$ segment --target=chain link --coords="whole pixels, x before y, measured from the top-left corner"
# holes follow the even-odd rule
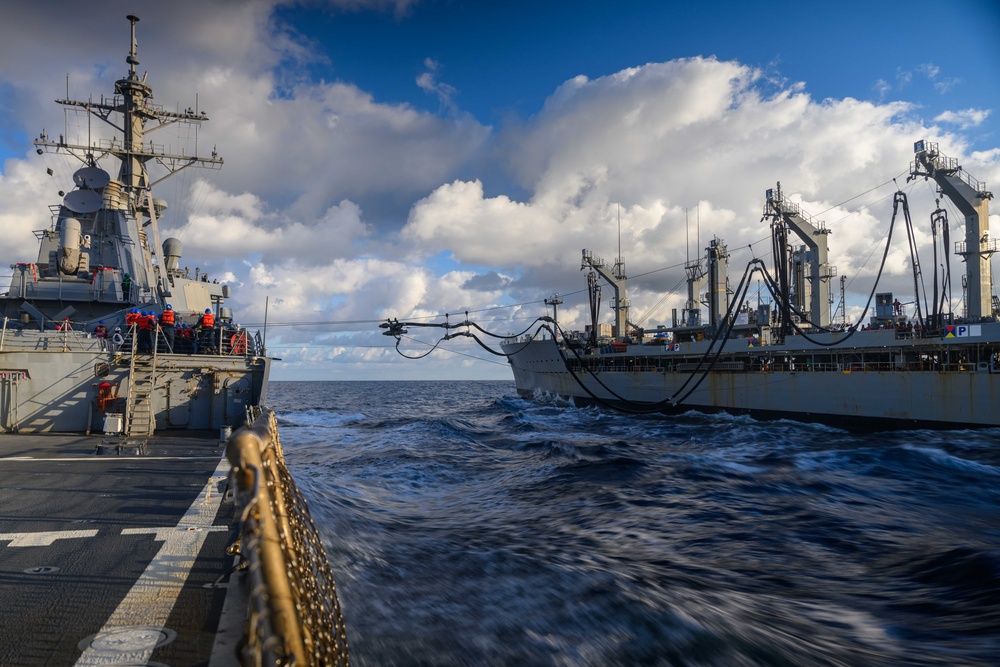
[[[242,554],[249,564],[250,584],[250,611],[242,659],[244,665],[294,664],[299,654],[307,665],[348,667],[349,659],[346,629],[329,560],[305,500],[286,467],[275,413],[257,408],[250,416],[254,417],[253,425],[234,434],[227,448],[227,455],[238,472],[237,482],[245,498],[240,540]],[[269,556],[275,544],[280,545],[280,564]],[[274,576],[275,568],[286,576]]]

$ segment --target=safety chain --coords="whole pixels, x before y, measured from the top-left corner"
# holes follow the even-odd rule
[[[241,658],[244,665],[349,665],[346,630],[329,561],[307,505],[285,465],[275,413],[265,409],[252,424],[237,431],[227,443],[227,456],[233,465],[243,507],[240,551],[247,563],[250,606],[245,645]]]

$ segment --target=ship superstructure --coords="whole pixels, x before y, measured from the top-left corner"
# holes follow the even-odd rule
[[[269,365],[257,337],[234,323],[231,309],[225,305],[230,286],[210,280],[198,269],[181,268],[182,242],[174,238],[160,239],[159,223],[167,204],[153,195],[154,185],[189,167],[219,169],[224,162],[214,149],[208,157],[167,148],[154,142],[157,130],[188,124],[196,136],[198,127],[209,118],[203,110],[168,111],[155,103],[147,73],[139,74],[135,16],[128,16],[132,31],[125,76],[115,82],[113,96],[83,101],[66,98],[55,100],[69,110],[84,112],[97,129],[88,131],[87,141],[72,141],[64,133],[54,137],[43,131],[34,143],[39,154],[53,153],[77,160],[72,187],[51,209],[51,226],[35,232],[40,245],[36,259],[15,263],[10,288],[0,298],[0,431],[86,431],[102,429],[124,435],[148,435],[158,428],[212,428],[243,423],[245,406],[258,404],[266,394]],[[165,310],[173,312],[170,331],[160,325]],[[145,334],[155,341],[148,350],[138,343]],[[142,313],[142,325],[133,324]]]

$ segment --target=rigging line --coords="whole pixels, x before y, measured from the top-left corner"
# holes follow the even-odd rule
[[[883,183],[833,206],[817,214],[813,217],[818,217],[832,210],[839,208],[848,203],[854,200],[892,183],[897,179],[908,174],[909,170],[907,170]],[[862,210],[868,206],[874,205],[870,204],[857,210]],[[876,203],[882,200],[876,200]]]
[[[374,324],[386,321],[382,319],[373,319],[371,320],[328,320],[306,321],[274,322],[268,322],[268,327],[275,326],[283,326],[287,327],[294,326],[344,325],[347,324]],[[525,320],[535,318],[532,316],[523,316],[523,317],[491,319],[486,321],[507,321],[520,319]],[[435,323],[425,323],[411,322],[415,326],[426,326],[433,327],[442,325]],[[245,327],[257,326],[261,326],[262,322],[249,321],[244,324]],[[418,316],[411,319],[416,320],[426,319],[429,317],[446,317],[447,315],[440,316]],[[469,313],[475,312],[470,309]]]
[[[684,268],[689,262],[679,263],[667,266],[641,273],[634,274],[629,278],[632,280],[659,272],[680,268]],[[768,236],[749,243],[748,246],[752,246],[766,241],[770,241],[772,237]],[[745,248],[741,247],[733,249],[732,253],[736,253],[745,250]],[[578,292],[573,292],[562,296],[569,296]],[[770,253],[764,253],[764,257],[770,255]],[[579,293],[586,290],[578,290]],[[701,256],[698,261],[701,261]]]
[[[828,224],[832,225],[836,224],[864,210],[872,207],[894,196],[895,191],[853,211],[848,212],[846,215],[831,222]],[[915,181],[914,183],[905,184],[905,188],[900,190],[908,191],[913,189],[916,185]]]
[[[686,282],[686,276],[681,278],[669,292],[668,292],[640,318],[639,318],[635,324],[639,326],[646,320],[670,297],[676,292],[682,284]]]
[[[523,306],[544,303],[544,299],[524,302],[514,304],[493,306],[477,309],[461,309],[432,315],[409,317],[408,320],[420,320],[437,319],[460,313],[478,313],[506,309],[515,308]],[[570,296],[584,292],[584,289],[574,291],[562,294],[562,296]]]
[[[867,264],[870,260],[876,250],[879,248],[879,244],[874,245],[862,264],[855,273],[846,284],[846,287],[850,287],[853,283],[861,274],[861,270],[864,269]],[[916,184],[914,183],[906,185],[906,190],[912,190]],[[873,205],[882,201],[888,198],[888,196],[880,199],[872,204]],[[879,243],[886,238],[886,235],[890,232],[888,232],[879,239]],[[890,224],[890,230],[891,228],[891,222]],[[900,190],[901,192],[904,190]]]
[[[267,323],[268,328],[275,327],[297,327],[320,326],[337,326],[355,324],[372,324],[384,322],[386,320],[359,320],[357,321],[303,321],[291,322]],[[536,319],[532,316],[526,315],[524,316],[509,318],[497,318],[484,320],[490,322],[511,322],[521,320]],[[246,321],[241,325],[245,328],[261,327],[264,323],[255,321]],[[413,326],[434,327],[439,325],[435,323],[424,323],[412,322]],[[354,329],[341,329],[333,333],[356,331],[363,331],[367,328],[358,328]]]

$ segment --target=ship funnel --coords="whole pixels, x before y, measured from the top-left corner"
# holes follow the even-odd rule
[[[182,245],[181,241],[172,237],[164,240],[163,245],[163,254],[165,258],[165,267],[167,271],[173,271],[177,270],[179,266],[179,262],[182,252]]]

